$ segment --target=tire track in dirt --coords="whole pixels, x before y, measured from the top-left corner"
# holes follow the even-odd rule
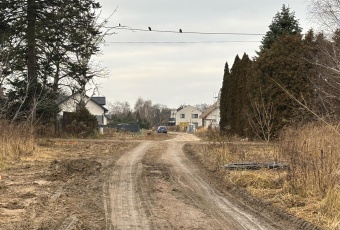
[[[278,229],[278,227],[274,227],[261,220],[244,210],[234,204],[226,198],[219,194],[197,174],[198,169],[195,169],[194,165],[187,159],[182,151],[183,144],[173,142],[169,142],[169,146],[167,152],[163,156],[163,160],[173,166],[172,176],[176,181],[179,187],[178,190],[183,190],[182,192],[194,202],[196,206],[208,212],[211,218],[218,224],[220,229]]]
[[[106,205],[107,207],[106,214],[108,219],[106,229],[150,229],[149,221],[142,206],[142,202],[137,192],[137,183],[141,175],[141,160],[146,151],[154,144],[151,142],[143,142],[134,149],[122,156],[116,163],[113,169],[113,172],[106,189],[108,194],[110,203]]]
[[[155,177],[157,181],[160,177],[163,181],[164,179],[163,175],[168,173],[163,170],[167,168],[156,164],[152,163],[152,166],[148,165],[145,165],[145,159],[143,159],[143,171],[141,180],[139,182],[139,186],[140,190],[139,192],[143,202],[142,203],[148,217],[150,225],[150,229],[174,229],[167,219],[161,214],[165,212],[161,205],[167,205],[165,204],[159,205],[159,200],[157,196],[155,196],[155,190],[157,190],[155,187]]]
[[[109,180],[104,186],[104,205],[106,210],[107,230],[114,229],[230,229],[243,230],[247,229],[256,230],[285,229],[269,220],[257,214],[249,208],[239,204],[234,198],[228,198],[221,194],[201,177],[201,171],[187,158],[182,150],[184,143],[199,140],[190,134],[179,134],[175,139],[159,142],[146,141],[141,143],[134,149],[126,153],[116,162]]]
[[[218,224],[220,229],[284,229],[284,227],[271,222],[268,218],[262,218],[251,210],[237,204],[236,202],[229,199],[212,188],[213,187],[202,178],[199,173],[200,170],[186,157],[182,150],[184,143],[188,141],[198,141],[198,138],[192,135],[182,134],[175,139],[166,141],[169,145],[166,152],[162,156],[163,162],[172,166],[171,175],[179,187],[178,187],[193,204],[202,209],[209,215],[211,219]]]

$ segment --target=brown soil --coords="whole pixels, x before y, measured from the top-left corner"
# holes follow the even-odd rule
[[[183,152],[183,146],[189,142],[194,143],[199,140],[193,135],[180,133],[173,139],[160,141],[146,140],[136,142],[130,141],[90,140],[45,140],[40,142],[35,154],[18,162],[13,162],[13,166],[5,171],[0,171],[0,229],[122,229],[316,229],[318,228],[304,221],[289,215],[249,196],[243,190],[234,190],[222,184],[217,170],[211,170],[211,166],[202,164],[202,159],[189,149]]]
[[[131,142],[94,141],[82,140],[45,140],[40,142],[36,152],[33,157],[19,160],[19,162],[13,162],[13,166],[8,170],[0,172],[1,177],[0,184],[0,229],[80,229],[105,229],[105,211],[103,205],[103,184],[116,161],[125,152],[138,144]]]

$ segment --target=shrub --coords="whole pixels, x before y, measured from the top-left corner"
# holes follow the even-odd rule
[[[85,106],[79,106],[79,110],[78,108],[75,112],[64,112],[63,119],[63,131],[67,134],[84,137],[87,137],[95,134],[97,130],[98,126],[96,116],[92,115],[86,108]]]

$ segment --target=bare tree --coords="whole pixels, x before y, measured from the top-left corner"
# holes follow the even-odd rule
[[[340,1],[338,0],[308,0],[308,10],[310,17],[310,19],[319,25],[320,25],[322,30],[331,33],[335,31],[336,29],[340,28]]]
[[[253,110],[251,114],[248,114],[248,118],[250,125],[252,128],[257,137],[264,141],[268,142],[271,140],[272,136],[272,132],[274,121],[275,110],[271,101],[267,102],[266,103],[261,93],[260,99],[251,101],[251,105]]]
[[[135,104],[134,110],[137,115],[142,119],[147,121],[151,126],[160,125],[165,125],[168,123],[170,116],[171,110],[164,105],[158,104],[153,105],[151,100],[143,100],[142,98],[138,98]]]
[[[109,113],[113,114],[119,117],[122,116],[127,116],[131,111],[130,104],[127,102],[116,101],[112,103],[109,103],[108,107],[109,109]]]
[[[153,113],[152,102],[151,100],[145,100],[140,97],[139,97],[136,102],[134,107],[134,111],[139,114],[140,118],[143,119],[144,119],[150,122],[152,119],[154,115]]]
[[[321,117],[333,119],[337,117],[340,111],[340,34],[340,0],[308,0],[308,10],[310,18],[319,25],[323,32],[318,34],[315,39],[315,48],[316,50],[310,62],[316,66],[316,77],[311,78],[311,81],[314,86],[316,96],[315,105],[311,109]]]
[[[315,66],[314,70],[314,74],[310,76],[310,80],[312,85],[313,85],[315,97],[314,100],[314,104],[308,107],[311,109],[321,117],[329,119],[333,119],[337,117],[340,111],[340,31],[336,31],[332,37],[333,38],[327,38],[322,34],[318,34],[315,40],[313,53],[308,61]]]
[[[164,105],[159,104],[155,104],[154,106],[153,104],[153,110],[154,116],[152,121],[151,122],[152,125],[167,125],[169,121],[171,110]]]
[[[208,108],[209,108],[210,105],[206,103],[200,103],[202,104],[198,104],[193,107],[197,108],[199,111],[203,112]]]

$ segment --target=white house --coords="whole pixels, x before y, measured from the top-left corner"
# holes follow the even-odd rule
[[[199,116],[203,113],[194,107],[189,105],[190,106],[186,106],[180,110],[176,112],[176,125],[178,125],[180,126],[182,130],[190,125],[195,125],[197,129],[197,127],[201,127],[202,125],[202,120]]]
[[[203,127],[208,128],[211,124],[211,127],[219,127],[220,115],[220,110],[218,106],[218,102],[217,100],[214,104],[209,107],[201,114],[200,118],[202,118],[203,126]]]
[[[107,121],[108,119],[105,113],[109,111],[103,106],[107,103],[105,97],[89,97],[85,95],[83,99],[83,100],[86,104],[86,106],[85,106],[91,114],[96,116],[97,117],[98,125],[107,125]],[[63,99],[59,102],[59,106],[61,110],[61,111],[59,115],[63,116],[63,112],[72,112],[76,111],[77,106],[81,100],[81,95],[80,93],[76,93],[72,95]]]

